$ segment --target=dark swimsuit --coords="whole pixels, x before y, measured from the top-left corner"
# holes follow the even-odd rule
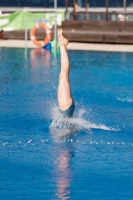
[[[65,111],[59,109],[60,113],[64,114],[63,115],[63,117],[68,117],[69,118],[73,117],[73,113],[75,109],[75,104],[74,100],[72,100],[72,104],[70,106],[67,110],[63,110]]]

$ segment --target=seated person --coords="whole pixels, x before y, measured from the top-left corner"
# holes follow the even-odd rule
[[[1,40],[5,39],[3,37],[3,30],[1,30],[0,33],[0,40]]]

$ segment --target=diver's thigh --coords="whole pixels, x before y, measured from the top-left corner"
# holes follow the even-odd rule
[[[58,100],[60,109],[64,109],[62,110],[66,109],[71,105],[72,101],[71,93],[70,88],[69,81],[67,80],[61,80],[59,81],[58,92]]]

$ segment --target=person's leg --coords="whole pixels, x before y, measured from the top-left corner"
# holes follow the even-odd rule
[[[62,33],[62,29],[58,30],[58,40],[60,45],[61,61],[61,69],[59,77],[58,94],[58,101],[60,110],[67,110],[70,106],[72,103],[72,99],[70,87],[69,80],[69,71],[70,65],[68,56],[67,51],[67,47],[68,41],[67,39],[63,37]]]

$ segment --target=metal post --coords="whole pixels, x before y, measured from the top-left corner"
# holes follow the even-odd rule
[[[85,0],[85,4],[86,14],[86,20],[88,20],[88,6],[89,8],[88,0]]]
[[[106,21],[108,21],[108,0],[106,0]]]
[[[75,7],[75,2],[76,4],[75,0],[73,0],[73,20],[76,20],[76,16]]]
[[[68,11],[68,0],[65,0],[65,2],[66,14]]]
[[[25,48],[27,48],[27,18],[25,21]]]
[[[27,35],[28,23],[28,19],[26,19],[25,24],[25,59],[27,59]]]
[[[124,13],[124,19],[126,22],[126,0],[123,0]]]
[[[54,12],[55,20],[54,33],[54,38],[55,42],[57,38],[56,36],[57,30],[57,21],[56,23],[57,16],[57,12],[56,14],[57,10],[57,0],[54,0]]]
[[[54,47],[55,50],[55,58],[56,56],[57,41],[57,0],[54,0],[54,13],[55,19],[54,30],[54,34],[55,48]]]
[[[65,20],[69,19],[68,18],[68,0],[65,0]]]

